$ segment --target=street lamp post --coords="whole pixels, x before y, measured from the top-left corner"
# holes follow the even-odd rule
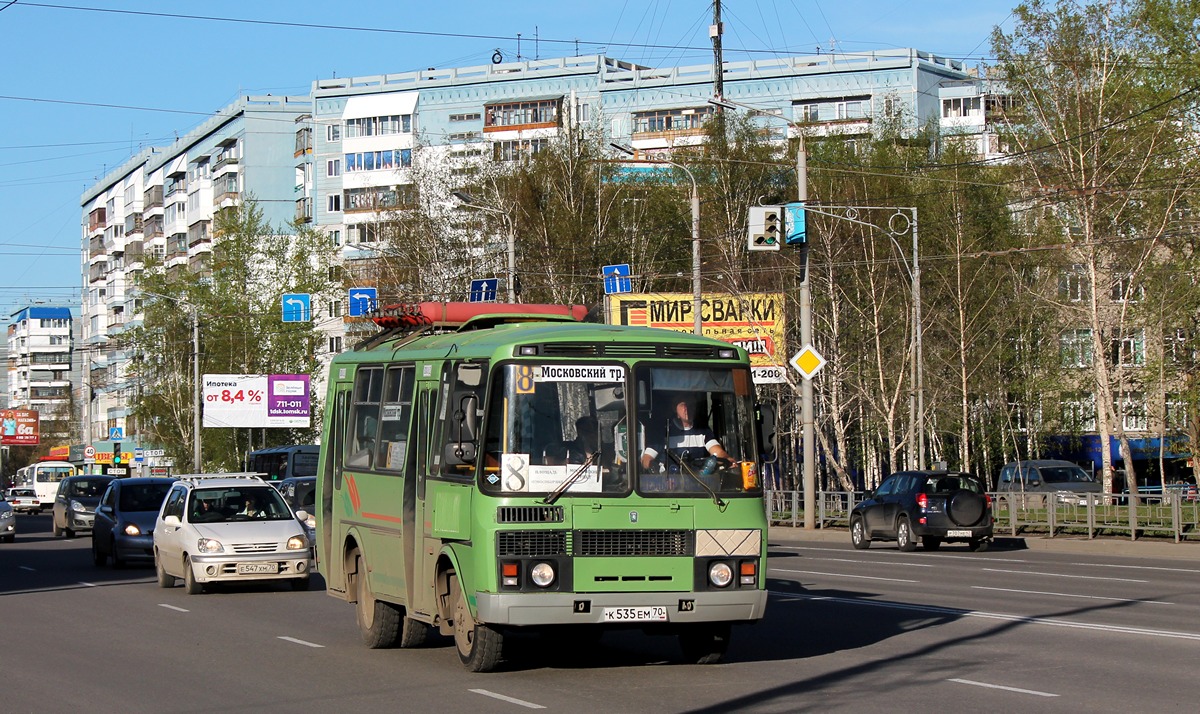
[[[697,183],[693,174],[688,168],[678,163],[663,159],[643,160],[642,163],[653,163],[669,165],[682,170],[688,177],[691,183],[691,219],[692,253],[693,322],[693,329],[695,335],[703,335],[701,314],[702,298],[700,233],[700,203]],[[635,156],[635,152],[632,148],[616,143],[610,143],[610,146],[628,155]]]
[[[494,207],[481,204],[472,196],[460,191],[456,191],[451,194],[461,202],[460,208],[472,210],[476,210],[499,215],[504,219],[507,230],[507,299],[510,304],[516,302],[515,287],[515,229],[514,222],[508,212]]]

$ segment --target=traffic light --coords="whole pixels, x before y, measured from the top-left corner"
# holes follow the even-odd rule
[[[781,206],[752,206],[749,211],[748,250],[755,251],[776,251],[780,250],[783,227],[783,214]]]
[[[122,444],[114,442],[113,447],[113,451],[112,462],[113,466],[121,466],[123,462],[121,450]]]

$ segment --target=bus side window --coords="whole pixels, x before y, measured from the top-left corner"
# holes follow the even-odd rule
[[[383,384],[383,370],[379,368],[366,368],[360,370],[356,377],[353,399],[353,410],[351,421],[353,432],[347,446],[349,455],[345,461],[346,467],[359,468],[370,468],[372,464],[372,457],[376,443]]]
[[[386,389],[380,414],[381,418],[380,438],[375,463],[377,468],[395,471],[403,471],[406,461],[407,443],[411,417],[415,370],[412,365],[389,368]]]
[[[476,363],[459,363],[452,370],[453,378],[445,411],[445,420],[442,425],[442,435],[446,442],[443,451],[445,473],[449,475],[462,475],[471,471],[476,461],[480,420],[482,415],[486,364]]]

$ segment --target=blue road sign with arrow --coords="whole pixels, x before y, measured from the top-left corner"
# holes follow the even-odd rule
[[[469,302],[495,302],[497,298],[499,278],[488,278],[471,280],[469,294]]]
[[[376,308],[377,298],[377,289],[373,287],[349,288],[348,315],[352,317],[362,316],[372,311]]]
[[[311,298],[310,294],[282,294],[282,322],[286,323],[295,322],[305,322],[311,320]]]
[[[619,264],[617,265],[610,265],[602,267],[602,274],[604,282],[604,288],[605,294],[632,293],[631,278],[631,269],[629,264]]]

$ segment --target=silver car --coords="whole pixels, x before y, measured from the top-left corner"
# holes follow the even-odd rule
[[[0,496],[0,541],[11,543],[15,541],[16,527],[16,514],[11,504],[4,500],[3,496]]]
[[[210,583],[261,580],[284,580],[297,590],[307,590],[312,566],[311,543],[302,524],[277,491],[260,478],[247,474],[182,475],[168,493],[155,522],[152,537],[158,584],[165,588],[173,586],[177,578],[183,579],[188,594],[200,594]]]
[[[1001,493],[1021,494],[1044,505],[1052,493],[1058,503],[1084,505],[1088,494],[1102,492],[1102,484],[1090,473],[1078,465],[1069,461],[1044,459],[1018,461],[1005,465],[999,474],[996,490]]]

